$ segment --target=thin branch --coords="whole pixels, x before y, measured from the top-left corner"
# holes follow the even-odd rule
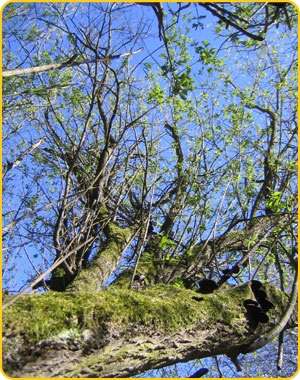
[[[284,332],[282,331],[281,331],[278,338],[278,348],[277,365],[277,370],[281,370],[283,361],[284,345],[283,340],[283,336]]]
[[[79,249],[87,244],[95,238],[93,237],[92,237],[86,241],[80,245],[81,246],[76,247],[67,254],[56,261],[54,263],[50,268],[41,275],[28,286],[21,292],[15,296],[8,302],[2,306],[2,310],[3,310],[14,303],[18,299],[23,295],[26,293],[41,281],[50,273],[61,264],[69,257]]]
[[[281,219],[265,232],[264,234],[254,245],[243,257],[242,259],[238,261],[236,265],[240,267],[247,261],[252,254],[256,252],[261,245],[267,238],[272,232],[278,228],[282,228],[283,229],[287,227],[287,225],[291,222],[291,218],[290,220],[287,215],[284,215]],[[224,277],[223,278],[222,277],[218,283],[219,287],[228,280]],[[234,267],[232,267],[227,274],[232,275],[234,270]],[[279,227],[280,224],[286,222],[283,226],[284,227]]]
[[[18,158],[13,162],[8,162],[6,163],[8,164],[4,165],[2,179],[3,180],[7,172],[13,168],[19,165],[23,159],[35,149],[40,146],[40,145],[46,141],[46,138],[44,137],[41,139],[36,143],[31,146],[18,156]]]
[[[40,66],[29,68],[14,70],[9,71],[5,71],[2,73],[2,77],[9,77],[19,75],[34,73],[42,72],[51,70],[56,69],[61,69],[65,67],[73,67],[78,66],[82,64],[94,63],[99,62],[103,62],[108,61],[112,59],[116,59],[127,56],[135,54],[143,50],[143,48],[140,48],[139,50],[133,51],[128,52],[117,55],[110,55],[106,57],[102,58],[86,60],[75,62],[69,60],[65,62],[56,64],[52,64]]]
[[[215,16],[217,17],[225,23],[229,24],[230,25],[241,32],[248,37],[249,37],[254,40],[258,41],[262,41],[265,39],[261,36],[258,36],[251,33],[237,24],[233,22],[227,18],[217,12],[213,9],[210,8],[210,4],[202,3],[197,3],[202,6],[209,11]]]

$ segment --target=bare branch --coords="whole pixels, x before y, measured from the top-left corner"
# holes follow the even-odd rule
[[[140,48],[139,50],[133,51],[128,52],[117,55],[110,55],[106,57],[102,58],[94,59],[90,60],[74,61],[75,62],[69,60],[65,62],[56,64],[52,64],[40,66],[29,68],[15,70],[5,71],[2,73],[2,77],[9,77],[19,75],[42,72],[51,70],[56,69],[61,69],[67,67],[73,67],[78,66],[82,64],[102,62],[110,61],[112,59],[116,59],[138,53],[144,49]]]
[[[28,148],[22,153],[21,153],[15,161],[11,163],[12,162],[9,162],[5,165],[3,169],[2,180],[3,180],[7,172],[13,168],[19,165],[23,159],[35,149],[40,146],[40,145],[46,141],[46,139],[44,136],[43,138],[39,140],[39,141]]]

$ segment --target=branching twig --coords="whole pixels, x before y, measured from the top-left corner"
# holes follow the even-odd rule
[[[39,140],[39,141],[31,146],[22,153],[19,156],[14,162],[7,162],[3,169],[2,179],[3,181],[4,177],[8,171],[15,167],[19,165],[23,159],[35,149],[45,142],[46,138],[43,137],[43,138]]]

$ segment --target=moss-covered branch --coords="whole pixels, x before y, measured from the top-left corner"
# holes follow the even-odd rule
[[[201,295],[202,300],[198,301],[191,297],[200,295],[190,290],[177,288],[173,286],[158,285],[139,292],[114,288],[95,293],[59,293],[51,292],[43,294],[27,295],[5,310],[3,315],[4,329],[3,351],[4,357],[4,370],[7,375],[14,377],[130,377],[150,369],[159,368],[172,364],[219,354],[235,354],[270,330],[280,319],[281,313],[288,301],[288,296],[269,285],[264,286],[269,298],[276,307],[269,312],[269,324],[260,324],[256,329],[250,328],[242,301],[252,296],[248,283],[234,288],[227,291],[209,295]]]

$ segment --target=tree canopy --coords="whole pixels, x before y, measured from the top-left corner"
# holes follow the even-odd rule
[[[154,369],[160,369],[159,377],[188,377],[192,375],[214,377],[255,376],[265,373],[270,376],[292,375],[296,371],[297,279],[297,9],[289,3],[9,3],[3,10],[2,90],[3,218],[3,331],[4,371],[14,377],[129,377],[144,374],[155,377]],[[264,357],[272,358],[272,365],[265,368]]]

